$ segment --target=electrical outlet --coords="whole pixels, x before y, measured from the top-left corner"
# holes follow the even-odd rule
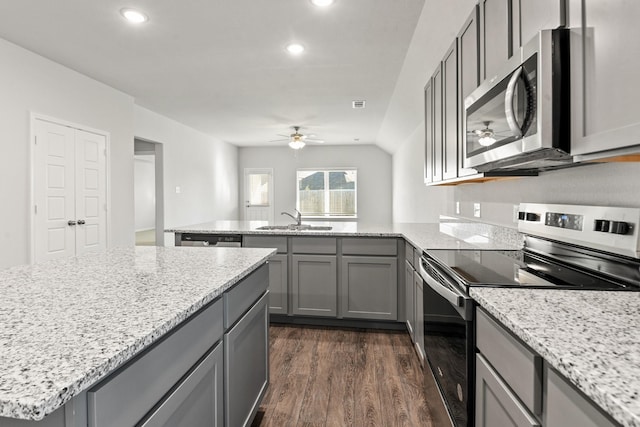
[[[481,210],[480,203],[474,203],[474,207],[473,211],[474,217],[480,218],[481,216]]]
[[[175,192],[176,194],[180,194],[181,192],[181,188],[180,186],[176,186],[175,188]]]
[[[460,203],[461,202],[457,201],[455,203],[455,212],[458,216],[460,213]]]
[[[519,207],[519,205],[513,205],[513,217],[512,219],[514,223],[518,223]]]

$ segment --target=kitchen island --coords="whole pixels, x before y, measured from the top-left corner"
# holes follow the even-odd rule
[[[243,360],[243,354],[234,354],[233,340],[221,345],[228,338],[235,338],[238,333],[250,333],[263,338],[263,347],[267,342],[266,330],[267,270],[265,264],[274,251],[270,249],[129,247],[30,266],[13,267],[0,273],[0,426],[21,425],[46,426],[117,425],[117,413],[138,417],[132,424],[166,410],[167,406],[195,375],[206,374],[200,366],[209,360],[222,361],[222,356]],[[109,408],[105,402],[117,400],[137,384],[127,384],[126,379],[129,375],[143,385],[150,380],[150,396],[135,396],[123,407]],[[234,416],[252,402],[242,402],[227,411],[217,408],[214,418]],[[217,385],[222,385],[222,369],[214,372]],[[175,355],[165,370],[163,355]],[[111,414],[111,422],[99,418],[104,411]],[[225,419],[225,425],[240,425],[236,419]],[[268,364],[266,349],[261,353],[264,367]],[[147,361],[159,364],[149,372]],[[247,317],[248,326],[256,325],[252,333],[243,323]],[[226,365],[224,375],[234,375],[229,371]],[[221,399],[223,390],[215,390]],[[211,364],[218,369],[223,363]],[[225,389],[225,394],[238,392]]]
[[[471,288],[471,295],[481,307],[542,358],[545,366],[558,373],[617,422],[624,426],[640,427],[640,293],[630,292],[489,288]],[[548,426],[553,424],[549,419],[554,405],[553,399],[548,397],[542,404]],[[561,405],[556,412],[571,413],[566,405]],[[600,423],[593,421],[594,425],[612,425],[603,419]],[[555,374],[544,375],[546,381]],[[551,384],[547,388],[548,395]]]

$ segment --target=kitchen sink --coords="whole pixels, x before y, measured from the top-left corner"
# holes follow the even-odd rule
[[[304,224],[300,225],[292,224],[290,225],[270,225],[258,227],[255,229],[260,230],[285,230],[298,231],[302,230],[319,231],[327,231],[332,230],[332,226],[316,226]]]

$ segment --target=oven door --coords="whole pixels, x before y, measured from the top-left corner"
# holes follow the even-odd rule
[[[453,425],[457,427],[473,426],[474,396],[474,371],[473,367],[474,353],[473,300],[460,289],[453,279],[449,277],[431,260],[422,257],[419,270],[425,284],[423,296],[424,314],[424,344],[426,357],[431,373],[425,370],[425,375],[433,375]]]

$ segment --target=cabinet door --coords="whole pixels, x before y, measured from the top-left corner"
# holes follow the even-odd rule
[[[350,318],[397,320],[397,259],[389,257],[375,257],[343,256],[341,266],[341,313],[343,317]]]
[[[526,409],[519,401],[517,397],[511,392],[508,386],[498,375],[479,352],[476,356],[476,406],[475,423],[476,427],[493,427],[497,426],[506,427],[538,427],[541,425]]]
[[[224,383],[225,409],[225,426],[246,426],[251,424],[266,391],[269,379],[268,360],[268,291],[253,306],[224,336],[224,353],[225,379]],[[195,425],[206,425],[204,424],[191,424]]]
[[[564,0],[519,0],[520,18],[520,45],[525,45],[532,39],[537,36],[538,32],[543,29],[553,29],[565,25],[565,21],[566,13]]]
[[[223,346],[220,342],[205,358],[170,394],[163,402],[159,405],[140,423],[140,427],[179,427],[202,426],[224,426],[223,389]]]
[[[637,70],[640,66],[640,56],[631,52],[640,52],[640,27],[637,22],[637,18],[640,14],[640,2],[633,0],[622,0],[614,2],[569,0],[569,24],[571,28],[571,90],[572,154],[584,154],[636,145],[640,144],[640,86],[638,83]]]
[[[413,273],[414,281],[414,289],[415,301],[414,305],[415,317],[415,345],[422,364],[425,362],[424,335],[424,326],[423,281],[422,277],[416,272]]]
[[[432,81],[430,78],[424,90],[425,104],[425,155],[424,180],[425,184],[433,183],[434,167],[434,131],[433,90]]]
[[[336,256],[322,255],[292,255],[292,305],[292,312],[296,315],[321,316],[337,316],[337,265]]]
[[[288,308],[288,289],[287,285],[288,269],[287,255],[281,254],[283,255],[274,255],[269,260],[269,313],[287,314]]]
[[[443,178],[443,166],[442,162],[443,156],[443,92],[442,69],[439,65],[432,78],[433,92],[433,107],[434,111],[433,116],[433,169],[432,182],[440,182]]]
[[[479,56],[480,52],[479,35],[479,8],[475,6],[471,14],[467,20],[458,36],[458,59],[459,93],[460,95],[458,100],[459,104],[460,130],[458,150],[458,176],[464,176],[475,174],[476,170],[469,168],[464,169],[464,155],[466,136],[466,125],[464,105],[464,100],[478,87],[480,78],[480,65]]]
[[[443,157],[442,161],[443,169],[443,179],[449,179],[458,177],[458,104],[457,49],[457,38],[453,43],[445,55],[442,62],[442,102],[443,126],[442,131]]]
[[[405,296],[406,318],[406,325],[412,341],[415,342],[415,298],[414,275],[415,271],[409,262],[405,260]]]
[[[545,368],[545,427],[552,427],[578,426],[585,427],[615,427],[617,424],[609,420],[609,417],[605,415],[589,400],[584,397],[577,391],[562,377],[547,366]]]
[[[480,7],[481,33],[481,73],[482,81],[495,78],[506,62],[513,54],[514,40],[513,34],[520,33],[517,29],[517,20],[513,19],[514,12],[513,7],[513,3],[518,3],[511,0],[482,0],[478,3]],[[518,46],[518,42],[514,45]]]

